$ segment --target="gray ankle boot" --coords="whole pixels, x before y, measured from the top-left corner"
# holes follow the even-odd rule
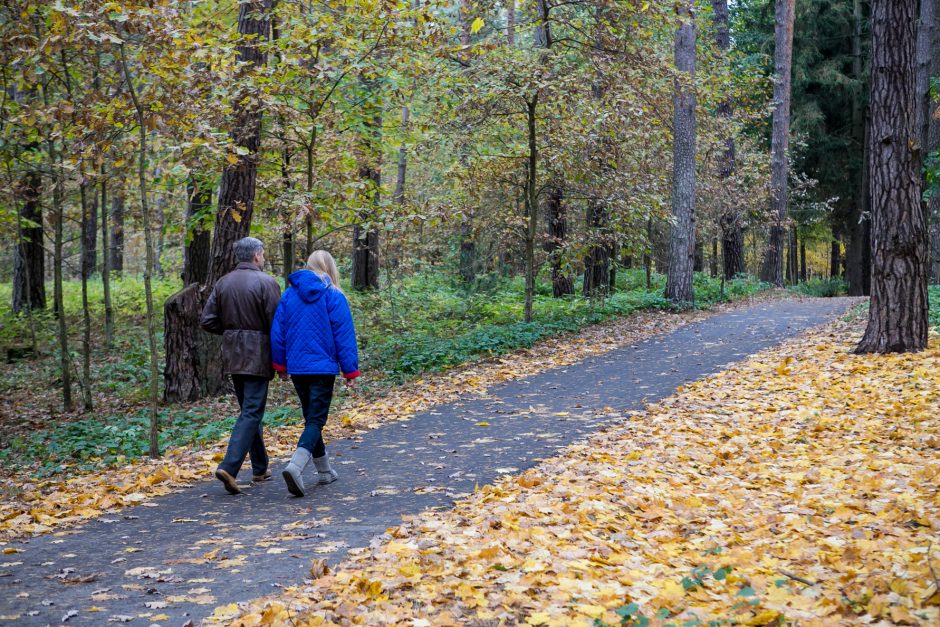
[[[300,497],[304,496],[305,490],[302,475],[303,471],[313,456],[306,448],[298,447],[288,464],[282,472],[282,475],[287,485],[289,492],[295,496]]]
[[[330,465],[328,455],[317,458],[313,458],[313,461],[318,472],[318,484],[323,485],[331,483],[337,480],[338,476],[337,474]]]

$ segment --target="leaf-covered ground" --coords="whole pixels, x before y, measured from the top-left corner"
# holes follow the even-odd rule
[[[532,348],[425,377],[390,390],[380,396],[365,396],[340,399],[341,409],[332,414],[326,430],[327,440],[348,436],[391,420],[406,420],[417,412],[468,394],[481,394],[496,383],[528,376],[557,366],[569,364],[730,309],[746,306],[746,301],[704,312],[697,311],[675,314],[657,311],[638,312],[628,317],[593,326],[578,333],[541,342]],[[205,447],[174,448],[157,461],[145,459],[121,467],[101,470],[65,466],[59,474],[47,480],[35,480],[26,470],[6,469],[0,474],[0,492],[9,495],[0,502],[0,542],[76,524],[182,488],[209,477],[223,455],[226,439]],[[287,457],[294,448],[301,429],[298,418],[297,425],[266,430],[266,442],[273,459]],[[289,384],[273,383],[275,398],[294,404]],[[232,398],[218,400],[213,411],[220,415],[237,411]]]
[[[929,350],[917,355],[856,356],[849,353],[862,328],[857,322],[838,324],[760,354],[720,374],[679,390],[677,394],[525,473],[481,489],[449,511],[412,517],[367,548],[353,552],[334,574],[315,561],[308,582],[277,597],[216,609],[216,620],[238,624],[490,624],[573,625],[728,622],[756,625],[939,624],[940,612],[940,338],[932,338]]]

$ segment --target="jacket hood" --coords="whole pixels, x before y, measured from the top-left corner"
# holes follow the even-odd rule
[[[322,278],[316,273],[310,270],[303,269],[293,272],[289,277],[289,284],[293,286],[301,300],[308,303],[316,302],[329,288],[331,285],[329,278]]]

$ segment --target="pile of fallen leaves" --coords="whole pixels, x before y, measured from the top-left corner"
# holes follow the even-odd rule
[[[548,369],[573,363],[710,316],[718,312],[747,305],[746,300],[705,312],[692,311],[677,315],[655,311],[639,312],[628,317],[589,327],[578,333],[541,342],[532,348],[475,363],[421,379],[376,396],[346,398],[340,411],[333,412],[325,434],[326,440],[347,437],[391,420],[407,420],[417,412],[470,395],[481,395],[490,387],[501,382],[529,376]],[[187,447],[172,449],[158,460],[142,459],[122,467],[97,470],[66,468],[54,479],[38,482],[23,474],[8,474],[2,481],[14,495],[0,501],[0,542],[22,536],[47,532],[115,512],[127,506],[143,504],[153,497],[163,495],[209,477],[222,458],[227,439],[197,450]],[[272,458],[290,456],[303,427],[299,420],[296,426],[266,431],[266,443]],[[231,398],[226,403],[232,412],[238,411]]]
[[[316,561],[306,584],[273,598],[216,609],[215,620],[243,625],[392,624],[468,624],[593,625],[716,620],[755,625],[794,623],[809,625],[884,623],[940,625],[940,341],[934,337],[928,350],[917,355],[857,356],[850,353],[860,329],[841,325],[804,336],[693,385],[524,474],[482,488],[451,511],[415,516],[365,549],[353,551],[334,574]]]

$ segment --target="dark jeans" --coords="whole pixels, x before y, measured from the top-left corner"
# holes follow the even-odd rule
[[[265,409],[269,385],[268,378],[232,374],[232,379],[241,412],[234,426],[224,458],[218,467],[236,477],[244,461],[246,454],[250,454],[253,475],[262,475],[267,471],[269,462],[262,435],[262,421]]]
[[[292,381],[299,398],[305,422],[305,426],[298,443],[298,447],[304,448],[311,452],[314,458],[320,458],[326,454],[325,447],[322,437],[322,430],[326,423],[333,393],[335,375],[291,375]]]

